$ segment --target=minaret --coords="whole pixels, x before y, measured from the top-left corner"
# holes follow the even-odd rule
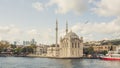
[[[56,48],[58,44],[58,22],[56,18]]]
[[[66,35],[68,32],[68,22],[66,20]]]

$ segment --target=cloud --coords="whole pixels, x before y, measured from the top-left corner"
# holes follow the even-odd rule
[[[21,33],[21,30],[17,28],[13,25],[10,25],[6,26],[0,26],[0,34],[16,34]]]
[[[101,16],[120,16],[120,9],[119,8],[120,4],[120,0],[101,0],[96,3],[96,8],[93,9],[93,11]]]
[[[87,5],[88,1],[86,0],[50,0],[47,4],[47,6],[51,6],[56,5],[57,7],[57,9],[55,11],[56,13],[65,14],[72,11],[73,12],[76,14],[80,14],[86,11],[88,6]]]
[[[52,6],[52,7],[55,6],[56,6],[55,9],[56,7],[55,12],[56,13],[61,14],[65,14],[71,12],[72,12],[78,15],[83,13],[84,12],[88,10],[88,0],[48,0],[50,1],[44,4],[39,2],[36,2],[32,4],[32,7],[39,11],[42,11],[46,8],[48,8]],[[68,4],[68,2],[69,2],[69,3]]]
[[[23,31],[14,25],[9,25],[5,26],[0,26],[0,40],[6,40],[12,42],[19,38],[19,40],[22,36],[20,35],[23,34]]]
[[[95,0],[90,0],[87,2],[91,3],[95,2]]]
[[[6,33],[10,31],[9,27],[7,26],[2,27],[4,26],[0,26],[0,33]]]
[[[116,32],[119,32],[120,28],[120,22],[119,24],[120,18],[119,16],[118,18],[110,22],[106,22],[96,23],[98,22],[94,23],[81,24],[77,24],[72,27],[72,30],[78,32],[76,31],[80,31],[84,33],[91,33],[92,32],[101,33],[105,34],[103,33],[107,34],[106,33],[108,34]]]
[[[39,11],[43,11],[44,9],[44,5],[43,4],[39,2],[36,2],[32,4],[32,7]]]
[[[38,34],[38,30],[34,29],[32,29],[26,32],[30,35],[37,35]]]
[[[120,17],[117,17],[117,18],[110,22],[101,22],[97,23],[99,22],[94,23],[90,23],[90,22],[86,24],[77,24],[71,27],[72,31],[77,32],[75,33],[79,33],[85,36],[86,35],[90,35],[91,36],[90,34],[93,34],[92,37],[93,35],[96,36],[94,35],[98,36],[107,35],[108,36],[113,35],[117,37],[119,33],[119,37],[120,35]],[[98,37],[94,37],[96,38]]]
[[[32,3],[32,7],[39,11],[43,11],[43,10],[52,6],[55,10],[55,13],[61,14],[65,14],[71,12],[72,12],[78,15],[83,13],[88,10],[88,5],[94,4],[95,5],[89,8],[93,10],[92,11],[101,16],[120,16],[120,10],[119,8],[120,4],[120,0],[114,0],[116,1],[112,0],[47,0],[49,1],[44,4],[40,2],[36,2]]]
[[[16,41],[16,40],[22,43],[22,41],[27,40],[33,39],[33,38],[39,43],[43,43],[48,44],[48,43],[52,44],[54,42],[55,38],[53,34],[54,34],[52,30],[50,28],[48,29],[44,29],[44,32],[43,30],[35,29],[22,30],[22,28],[18,28],[14,25],[10,25],[6,26],[0,26],[0,40],[7,40],[11,42]]]
[[[42,30],[34,29],[30,29],[32,30],[27,30],[26,32],[28,37],[29,35],[29,38],[33,38],[37,39],[37,41],[44,43],[53,43],[53,40],[56,40],[54,38],[53,31],[50,29],[44,29],[44,31]]]

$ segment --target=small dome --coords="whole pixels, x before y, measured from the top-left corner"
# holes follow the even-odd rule
[[[66,34],[64,38],[79,38],[79,36],[77,36],[74,32],[70,31],[70,32]]]

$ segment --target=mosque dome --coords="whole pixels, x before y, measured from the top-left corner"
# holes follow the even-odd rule
[[[70,32],[66,34],[64,38],[79,38],[79,36],[73,32],[71,30]]]

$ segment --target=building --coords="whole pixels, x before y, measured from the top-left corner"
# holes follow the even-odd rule
[[[48,47],[47,51],[47,55],[48,57],[63,58],[79,58],[83,56],[83,37],[79,38],[80,37],[73,32],[72,31],[68,32],[68,25],[66,22],[66,35],[62,38],[60,39],[60,43],[58,46],[58,23],[56,20],[56,43],[54,47]]]
[[[50,57],[59,57],[59,54],[56,53],[59,53],[59,49],[58,51],[56,47],[51,47],[53,46],[49,47],[48,46],[47,52],[47,56]]]
[[[32,45],[36,45],[38,43],[34,40],[36,39],[33,39],[29,41],[23,41],[23,45],[27,46]]]
[[[79,58],[83,56],[83,38],[81,37],[80,39],[79,36],[78,36],[73,32],[71,31],[65,35],[65,37],[60,39],[60,57],[67,58]]]
[[[94,51],[100,52],[103,51],[108,51],[112,50],[112,51],[116,50],[116,45],[96,45],[92,46]]]
[[[47,52],[47,48],[50,46],[47,45],[41,44],[38,46],[36,46],[35,53],[37,55],[41,55],[46,56]]]
[[[92,46],[94,51],[100,52],[101,51],[109,51],[110,47],[107,45],[94,45],[96,46]]]

